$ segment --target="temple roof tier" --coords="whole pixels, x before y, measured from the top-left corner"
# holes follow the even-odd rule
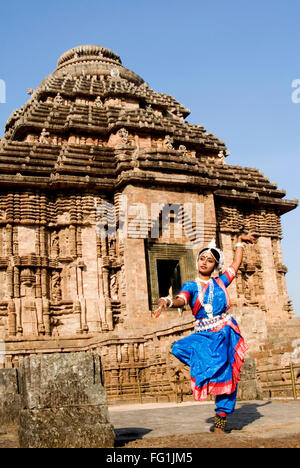
[[[286,212],[297,206],[297,201],[284,200],[285,191],[280,190],[256,169],[227,165],[226,160],[228,153],[225,143],[200,125],[191,124],[185,120],[190,111],[170,95],[153,91],[141,77],[123,66],[118,54],[102,46],[87,45],[76,47],[65,53],[58,60],[57,68],[34,90],[29,90],[30,98],[21,109],[15,110],[7,121],[5,137],[0,140],[0,182],[4,187],[8,184],[38,187],[68,186],[92,186],[112,191],[126,182],[189,186],[199,190],[208,189],[220,198],[242,202],[274,205],[279,212]]]

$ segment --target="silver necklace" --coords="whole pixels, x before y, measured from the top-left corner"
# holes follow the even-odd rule
[[[203,304],[203,306],[207,315],[209,319],[213,319],[213,308],[212,304],[214,292],[214,283],[212,278],[209,280],[204,282],[207,283],[205,284],[209,283],[209,294],[207,299],[207,303]],[[200,279],[196,277],[196,281],[198,288],[198,296],[200,297],[201,292],[203,288],[202,288]]]

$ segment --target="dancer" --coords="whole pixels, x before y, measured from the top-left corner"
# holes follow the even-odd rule
[[[169,297],[160,298],[157,309],[153,313],[157,319],[164,308],[170,307],[179,308],[189,304],[196,319],[194,333],[174,343],[172,347],[172,354],[190,367],[192,391],[196,401],[206,399],[208,395],[216,395],[216,403],[214,425],[214,433],[221,433],[225,431],[228,415],[234,412],[236,402],[237,384],[240,379],[240,373],[246,352],[248,348],[241,334],[236,321],[228,312],[231,305],[227,288],[235,277],[242,261],[245,243],[255,244],[256,240],[254,236],[240,235],[235,246],[236,249],[232,265],[222,274],[224,266],[224,259],[223,252],[215,246],[214,240],[208,247],[201,249],[196,262],[198,273],[196,280],[184,283],[180,293],[173,299]],[[216,270],[221,275],[213,278],[212,275]]]

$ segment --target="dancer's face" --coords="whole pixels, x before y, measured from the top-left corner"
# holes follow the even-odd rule
[[[213,256],[210,252],[205,252],[200,255],[200,256],[198,260],[198,272],[204,275],[210,276],[214,270],[216,265],[216,262]]]

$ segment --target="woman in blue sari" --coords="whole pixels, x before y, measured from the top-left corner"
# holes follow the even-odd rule
[[[234,257],[232,264],[224,273],[217,277],[210,277],[215,270],[222,272],[224,265],[224,259],[222,251],[216,248],[214,242],[199,252],[196,263],[198,274],[196,280],[184,283],[180,292],[173,300],[171,297],[161,298],[153,315],[158,318],[163,308],[172,307],[178,308],[189,304],[195,317],[195,326],[194,333],[174,343],[172,347],[172,354],[190,367],[192,391],[196,401],[206,399],[208,395],[216,395],[216,401],[214,428],[214,433],[225,432],[228,415],[234,412],[236,402],[237,384],[240,379],[241,367],[244,361],[245,354],[248,348],[241,334],[236,321],[229,313],[231,303],[227,288],[235,277],[242,262],[244,243],[256,243],[256,239],[252,236],[239,236]]]

